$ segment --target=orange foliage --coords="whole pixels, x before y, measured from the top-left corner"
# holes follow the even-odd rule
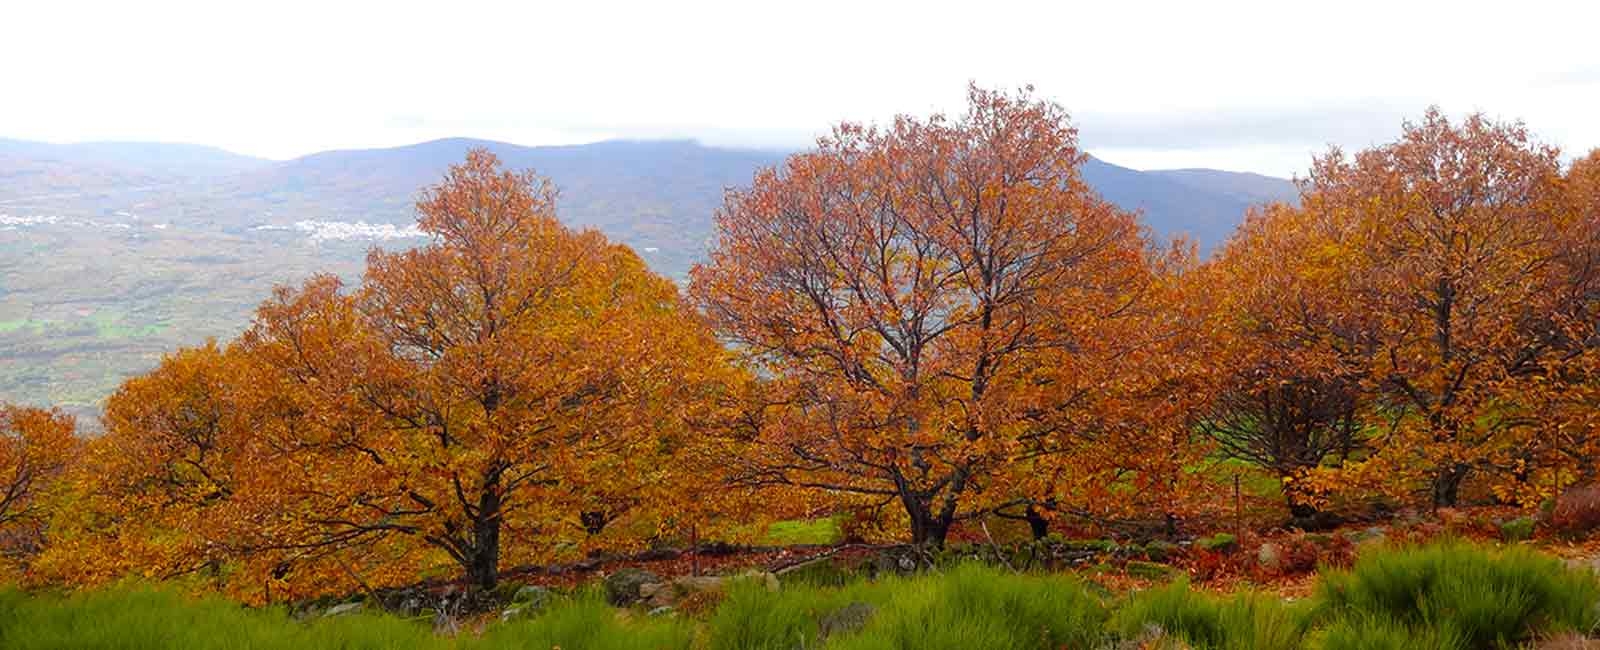
[[[1131,215],[1100,199],[1082,182],[1076,134],[1060,107],[1030,97],[970,89],[968,113],[956,118],[899,118],[887,129],[842,124],[812,152],[793,155],[782,168],[761,171],[750,189],[730,192],[718,219],[719,239],[707,264],[694,268],[690,293],[763,381],[755,390],[745,433],[754,449],[735,460],[747,486],[801,488],[901,506],[916,542],[941,543],[952,523],[1009,500],[1057,492],[1058,482],[1036,480],[1063,455],[1146,458],[1125,453],[1148,443],[1126,419],[1139,410],[1131,396],[1154,382],[1122,369],[1147,341],[1149,295],[1157,291],[1159,257]],[[1066,481],[1088,479],[1096,468],[1063,472]],[[1023,464],[1041,472],[1015,472]]]
[[[7,570],[23,563],[37,553],[45,542],[50,511],[47,505],[59,492],[66,467],[79,448],[73,418],[59,411],[17,406],[0,403],[0,570]]]
[[[166,576],[204,571],[252,599],[289,596],[334,585],[405,580],[442,561],[453,564],[480,588],[494,587],[502,561],[530,562],[656,532],[672,522],[659,515],[667,504],[698,504],[692,511],[726,503],[703,488],[716,470],[690,462],[708,456],[690,425],[713,418],[721,394],[735,378],[713,336],[680,305],[672,283],[649,272],[635,254],[593,232],[572,232],[555,220],[553,188],[532,175],[501,171],[493,155],[477,150],[418,202],[421,227],[436,238],[430,245],[400,253],[372,252],[363,284],[347,292],[333,276],[314,277],[298,289],[280,288],[262,305],[252,328],[225,350],[213,345],[169,356],[153,374],[127,383],[106,408],[108,431],[82,473],[85,511],[98,514],[81,538],[127,549],[119,553],[64,552],[57,557],[84,580],[134,571]],[[625,515],[643,519],[649,530],[606,531],[607,524]]]

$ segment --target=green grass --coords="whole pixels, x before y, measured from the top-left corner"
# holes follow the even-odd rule
[[[280,609],[249,610],[219,599],[190,599],[165,590],[121,589],[71,596],[24,596],[16,592],[0,593],[0,648],[11,650],[141,650],[145,649],[288,650],[340,649],[344,650],[433,649],[494,650],[520,648],[583,648],[627,650],[690,649],[693,631],[689,625],[676,620],[636,617],[626,620],[594,595],[558,601],[548,612],[528,620],[495,625],[481,637],[466,634],[456,637],[438,636],[426,625],[387,616],[361,614],[297,622]]]
[[[772,593],[756,582],[735,581],[715,608],[693,615],[648,616],[641,611],[612,609],[592,590],[555,598],[543,614],[450,637],[435,634],[426,624],[371,613],[298,622],[280,608],[247,609],[219,599],[190,599],[165,590],[126,587],[67,596],[0,591],[0,647],[9,650],[278,649],[365,648],[634,650],[739,650],[1084,649],[1113,648],[1137,639],[1200,650],[1241,650],[1433,648],[1463,650],[1517,647],[1567,631],[1595,631],[1600,584],[1591,572],[1569,570],[1558,561],[1524,548],[1497,550],[1458,544],[1380,550],[1364,557],[1352,570],[1326,574],[1312,599],[1291,604],[1271,595],[1248,592],[1225,596],[1196,591],[1183,581],[1117,598],[1071,575],[1020,574],[968,563],[916,578],[856,579],[823,585],[794,580]],[[863,626],[823,638],[824,620],[852,605],[872,609]]]
[[[1569,570],[1558,560],[1521,547],[1495,550],[1459,543],[1397,549],[1363,558],[1353,569],[1323,575],[1316,594],[1321,618],[1333,621],[1332,629],[1341,633],[1401,626],[1413,632],[1457,640],[1461,648],[1505,648],[1541,635],[1568,631],[1591,632],[1600,622],[1595,605],[1600,602],[1600,585],[1592,573]]]
[[[834,648],[856,650],[925,649],[1095,648],[1102,638],[1107,609],[1082,582],[1071,576],[1018,575],[965,564],[939,575],[913,579],[890,578],[874,582],[855,582],[839,589],[789,585],[776,594],[751,584],[736,587],[707,623],[711,650],[790,650],[794,648]],[[822,639],[820,620],[854,603],[863,603],[875,609],[863,630]]]
[[[1137,638],[1152,626],[1159,627],[1165,634],[1178,638],[1198,650],[1289,650],[1301,647],[1310,622],[1306,605],[1289,605],[1276,597],[1245,592],[1226,598],[1192,591],[1186,581],[1178,581],[1168,586],[1135,595],[1120,607],[1112,620],[1112,627],[1124,640]]]
[[[837,519],[831,518],[777,521],[770,525],[760,541],[764,544],[779,546],[806,544],[824,545],[836,543],[842,537]]]

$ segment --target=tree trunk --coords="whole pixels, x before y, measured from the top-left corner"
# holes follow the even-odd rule
[[[599,535],[605,528],[609,522],[609,519],[604,511],[582,511],[580,514],[580,520],[587,534],[591,536]]]
[[[910,520],[913,543],[921,547],[943,548],[951,523],[951,518],[934,513],[928,499],[913,495],[903,494],[901,499]]]
[[[493,590],[498,584],[499,537],[501,521],[501,497],[499,493],[498,473],[494,472],[486,482],[481,491],[473,528],[473,540],[467,571],[470,583],[486,592]]]
[[[1443,507],[1454,507],[1458,504],[1460,487],[1470,471],[1470,467],[1464,464],[1453,464],[1439,471],[1433,482],[1433,504],[1434,508]]]
[[[1047,537],[1049,533],[1049,522],[1035,508],[1030,505],[1026,509],[1023,516],[1029,525],[1033,540],[1041,540]]]
[[[1314,518],[1320,513],[1316,507],[1296,501],[1292,496],[1287,499],[1287,504],[1291,517],[1297,520],[1305,520]]]

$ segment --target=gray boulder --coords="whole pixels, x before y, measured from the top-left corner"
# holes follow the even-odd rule
[[[348,602],[332,606],[322,614],[323,618],[335,617],[349,615],[359,612],[363,607],[362,602]]]
[[[641,586],[654,583],[658,584],[664,582],[661,578],[652,572],[642,569],[629,567],[618,570],[605,578],[604,584],[607,600],[614,606],[627,606],[642,600]]]
[[[1283,551],[1276,543],[1268,542],[1263,544],[1258,550],[1257,555],[1257,562],[1264,569],[1271,571],[1277,571],[1282,567]]]

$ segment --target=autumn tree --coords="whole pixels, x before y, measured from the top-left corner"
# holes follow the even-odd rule
[[[1600,482],[1600,383],[1600,149],[1572,163],[1563,180],[1562,195],[1567,231],[1557,247],[1552,268],[1555,279],[1545,297],[1550,310],[1541,320],[1544,341],[1551,349],[1538,372],[1527,372],[1506,388],[1516,393],[1516,404],[1537,431],[1521,448],[1515,474],[1519,480],[1502,492],[1519,501],[1534,503],[1552,496],[1567,485]]]
[[[61,534],[38,564],[37,571],[43,579],[78,584],[93,584],[113,580],[131,572],[162,579],[208,571],[214,575],[261,541],[250,525],[275,507],[248,508],[255,493],[245,489],[250,475],[275,472],[272,460],[255,454],[252,417],[237,403],[237,389],[245,375],[239,353],[211,343],[167,354],[153,371],[126,381],[106,400],[103,434],[89,441],[71,476],[70,508],[55,517]]]
[[[690,294],[763,381],[743,435],[752,448],[731,461],[749,486],[799,488],[899,505],[917,543],[941,544],[953,523],[1011,497],[1009,465],[1031,451],[1059,453],[1049,441],[1083,413],[1085,396],[1098,396],[1118,380],[1103,361],[1151,279],[1149,245],[1134,216],[1098,198],[1082,181],[1076,134],[1061,107],[1031,97],[971,88],[967,113],[958,117],[899,118],[886,129],[844,123],[809,152],[792,155],[781,168],[759,171],[750,188],[730,192],[717,218],[718,239],[707,263],[693,269]]]
[[[1203,406],[1196,427],[1214,440],[1222,454],[1257,465],[1281,480],[1286,504],[1292,516],[1303,519],[1316,515],[1315,499],[1300,488],[1300,480],[1331,458],[1343,461],[1363,446],[1365,379],[1374,348],[1373,321],[1366,312],[1347,312],[1347,287],[1308,259],[1319,256],[1319,240],[1330,235],[1293,206],[1276,204],[1253,210],[1215,258],[1187,286],[1186,298],[1208,314],[1209,329],[1203,355],[1213,381],[1205,388],[1210,398]]]
[[[43,544],[50,515],[48,508],[49,498],[59,490],[61,480],[78,447],[73,417],[59,411],[0,403],[0,561],[11,563],[36,554]]]
[[[1303,283],[1316,308],[1316,319],[1298,335],[1326,351],[1365,351],[1359,375],[1374,401],[1363,417],[1378,443],[1374,457],[1336,475],[1339,481],[1373,481],[1403,492],[1421,482],[1431,504],[1456,505],[1465,479],[1480,471],[1502,483],[1532,481],[1530,450],[1542,420],[1523,404],[1527,385],[1560,375],[1575,347],[1563,324],[1586,310],[1581,272],[1566,263],[1572,242],[1583,241],[1580,218],[1563,197],[1559,152],[1534,141],[1521,124],[1498,123],[1476,114],[1457,124],[1432,109],[1420,123],[1408,123],[1400,140],[1349,157],[1336,150],[1318,159],[1302,188],[1302,205],[1264,227],[1296,237],[1299,257],[1277,256]],[[1308,367],[1316,378],[1339,378],[1326,364]],[[1345,366],[1342,356],[1323,357]]]
[[[262,308],[240,345],[270,371],[256,385],[265,392],[262,435],[293,456],[312,459],[285,477],[305,486],[291,526],[301,548],[405,537],[444,551],[478,587],[493,588],[506,547],[523,560],[546,556],[560,541],[581,542],[587,527],[582,514],[667,491],[650,466],[693,435],[685,425],[712,402],[726,371],[721,347],[679,301],[673,283],[648,271],[636,254],[592,231],[573,232],[556,221],[554,187],[530,173],[503,172],[492,153],[474,151],[419,200],[420,226],[435,242],[403,253],[372,252],[363,283],[347,293],[334,277],[315,278],[299,290],[280,289]]]
[[[205,572],[250,601],[315,594],[333,584],[368,586],[408,581],[443,556],[480,589],[494,588],[504,558],[523,563],[600,545],[629,542],[605,531],[607,523],[629,515],[661,529],[673,509],[707,493],[718,449],[691,427],[715,420],[727,386],[738,380],[721,346],[667,280],[648,271],[636,254],[592,231],[574,232],[556,221],[554,187],[531,173],[504,171],[492,154],[478,149],[419,199],[420,227],[434,239],[420,248],[393,253],[374,250],[361,284],[347,289],[335,276],[315,276],[298,288],[280,287],[260,306],[252,325],[235,343],[178,351],[148,375],[129,380],[107,404],[107,435],[94,445],[80,483],[80,534],[61,544],[51,569],[68,580],[93,582],[132,572],[164,577]]]

